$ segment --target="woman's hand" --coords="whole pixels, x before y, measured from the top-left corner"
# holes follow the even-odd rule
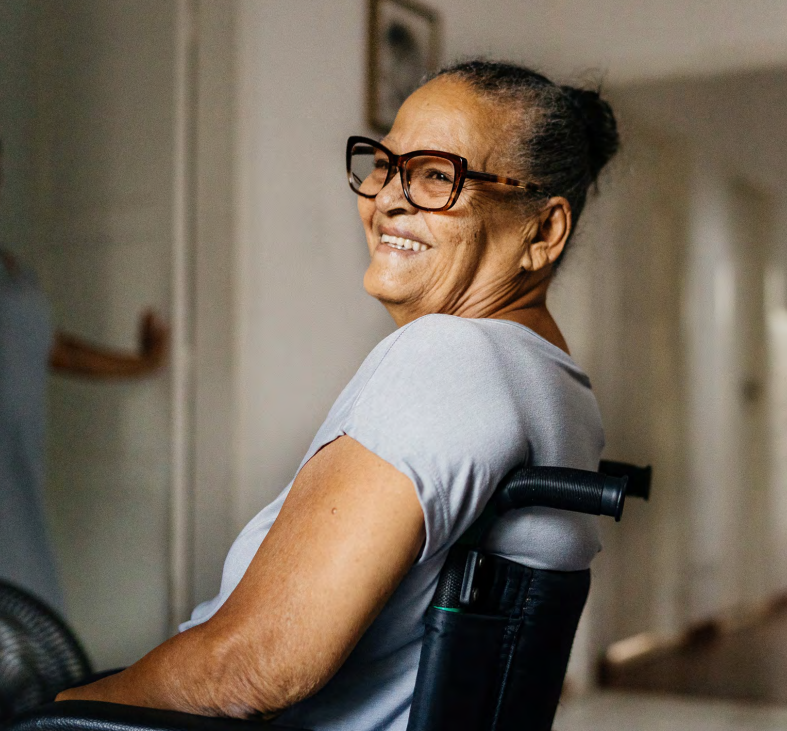
[[[87,686],[60,694],[59,699],[100,700],[211,715],[247,717],[254,713],[273,714],[315,693],[334,675],[415,561],[425,538],[423,514],[411,480],[350,437],[342,436],[322,449],[301,469],[279,515],[236,589],[210,620],[168,640],[127,670]]]
[[[93,683],[89,685],[76,688],[73,688],[63,691],[56,696],[55,701],[80,700],[102,700],[98,694],[97,683]]]

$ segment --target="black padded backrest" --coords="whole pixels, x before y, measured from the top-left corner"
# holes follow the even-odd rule
[[[562,572],[533,569],[495,556],[485,556],[484,570],[488,575],[483,595],[470,611],[455,607],[431,607],[426,616],[424,641],[408,731],[550,731],[558,703],[576,629],[589,591],[590,571]],[[456,546],[448,564],[461,565],[468,550]]]
[[[578,469],[522,465],[506,475],[481,515],[450,550],[431,605],[425,618],[425,634],[408,727],[409,731],[551,731],[577,626],[589,592],[590,570],[563,572],[531,568],[481,551],[484,535],[499,514],[522,507],[541,506],[612,516],[619,521],[625,500],[628,474],[613,476]]]

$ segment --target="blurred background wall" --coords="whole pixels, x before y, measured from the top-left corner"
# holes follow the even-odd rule
[[[0,47],[2,54],[0,68],[0,126],[4,141],[4,208],[16,212],[12,216],[7,214],[0,217],[0,238],[6,247],[14,251],[29,247],[33,239],[31,223],[33,219],[32,202],[34,197],[32,156],[35,136],[34,121],[34,106],[32,101],[33,59],[29,51],[32,41],[34,29],[30,10],[25,2],[0,3]]]
[[[153,2],[143,3],[68,2],[64,3],[3,2],[10,24],[0,23],[16,42],[1,46],[15,87],[9,112],[4,89],[2,134],[11,163],[6,170],[7,192],[3,201],[3,239],[36,271],[51,299],[55,324],[96,341],[135,348],[137,313],[146,305],[168,313],[173,302],[172,288],[174,177],[174,4]],[[168,632],[168,546],[170,542],[168,509],[173,462],[171,419],[172,384],[161,378],[147,383],[109,383],[98,386],[74,380],[51,379],[48,480],[50,514],[70,612],[78,630],[100,663],[117,662],[143,652]]]
[[[329,406],[370,349],[393,328],[383,309],[364,295],[365,241],[343,173],[344,140],[364,127],[366,4],[363,0],[167,0],[8,0],[0,6],[1,124],[8,158],[1,233],[40,271],[63,325],[122,346],[141,303],[154,303],[171,315],[176,346],[169,375],[153,383],[116,386],[100,393],[85,385],[54,381],[51,398],[49,496],[71,617],[101,666],[124,664],[164,637],[189,606],[216,591],[224,552],[234,533],[288,482]],[[572,677],[579,688],[590,684],[597,658],[612,642],[641,633],[673,633],[709,616],[778,594],[787,588],[786,414],[787,150],[787,34],[781,2],[658,3],[502,1],[483,6],[469,0],[432,0],[444,23],[444,60],[479,53],[532,64],[566,81],[602,76],[622,124],[624,149],[586,214],[575,250],[556,280],[552,303],[577,361],[590,372],[605,417],[609,457],[655,464],[654,500],[648,505],[628,504],[625,522],[605,528],[605,550],[596,563],[595,589],[573,657]]]

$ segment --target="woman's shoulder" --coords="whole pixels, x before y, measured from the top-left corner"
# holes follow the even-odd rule
[[[545,368],[567,369],[585,375],[568,354],[530,329],[515,322],[497,319],[469,318],[440,314],[430,314],[417,319],[394,332],[377,347],[377,355],[379,359],[414,361],[421,363],[455,367],[488,368],[504,368],[508,370],[513,361],[520,376],[524,371]]]
[[[481,366],[491,354],[489,334],[473,320],[449,315],[431,314],[419,318],[403,326],[384,339],[370,354],[370,365],[378,367],[417,374],[422,380],[437,370],[443,373]]]
[[[401,327],[386,338],[372,351],[357,374],[347,395],[367,400],[375,394],[395,397],[401,402],[414,396],[430,400],[459,395],[470,403],[482,398],[488,403],[507,403],[511,408],[510,395],[532,393],[537,384],[549,383],[554,392],[578,386],[589,387],[587,376],[576,366],[568,355],[527,328],[512,322],[467,318],[431,313]]]
[[[460,317],[438,314],[430,314],[419,318],[399,328],[380,341],[367,357],[361,369],[370,373],[383,364],[398,360],[413,363],[417,361],[434,362],[449,354],[456,352],[456,348],[462,346],[466,349],[480,343],[478,329],[468,324],[472,321]]]
[[[503,334],[496,332],[486,324],[487,320],[475,319],[443,314],[430,314],[421,317],[400,328],[387,338],[391,350],[422,350],[436,356],[445,351],[454,352],[457,347],[469,348],[475,351],[483,351]]]
[[[456,340],[466,340],[471,341],[483,336],[485,329],[484,324],[487,320],[468,318],[445,314],[429,314],[418,318],[404,326],[397,331],[401,336],[414,340],[437,337],[441,339]]]

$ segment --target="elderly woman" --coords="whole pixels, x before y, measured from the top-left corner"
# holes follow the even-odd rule
[[[364,288],[384,305],[400,328],[378,345],[339,397],[316,436],[291,484],[244,528],[228,555],[218,597],[197,607],[181,632],[120,674],[60,695],[61,699],[92,699],[235,717],[281,713],[280,722],[315,729],[405,729],[423,636],[422,620],[449,548],[478,516],[504,474],[522,462],[596,470],[603,444],[602,425],[588,378],[569,357],[567,344],[546,306],[546,293],[585,203],[587,191],[619,144],[612,111],[596,92],[558,86],[530,69],[478,60],[446,68],[407,98],[383,142],[353,136],[348,143],[348,167],[371,257]],[[487,550],[533,567],[568,571],[585,570],[600,547],[594,517],[546,509],[523,509],[500,519],[488,538]]]

